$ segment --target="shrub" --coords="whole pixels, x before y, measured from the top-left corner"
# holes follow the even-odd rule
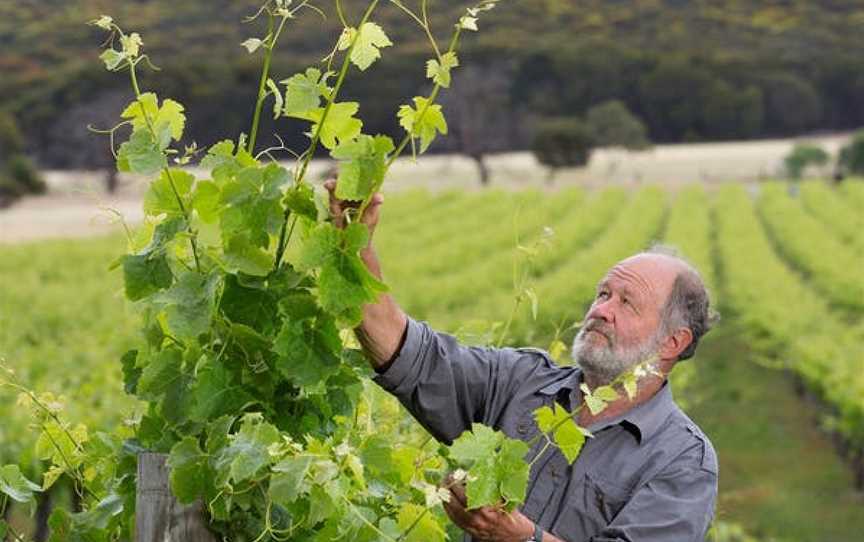
[[[851,174],[864,174],[864,128],[854,134],[850,143],[841,149],[838,161],[841,171]]]
[[[591,151],[595,144],[592,132],[586,123],[579,118],[571,117],[558,117],[541,120],[536,126],[535,133],[532,144],[532,151],[540,163],[550,168],[550,177],[558,168],[567,167],[575,167],[587,164]]]
[[[792,179],[800,179],[805,169],[810,165],[821,166],[827,164],[830,158],[827,152],[821,147],[816,145],[803,143],[799,143],[794,146],[792,151],[784,158],[784,164],[787,176]]]
[[[597,147],[616,146],[634,150],[644,149],[650,146],[646,128],[642,121],[637,117],[619,100],[609,100],[587,110],[585,122],[592,136]]]

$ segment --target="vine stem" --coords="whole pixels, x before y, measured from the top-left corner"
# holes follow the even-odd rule
[[[304,154],[304,158],[295,178],[295,190],[301,186],[304,181],[307,170],[319,143],[323,127],[335,100],[344,83],[350,64],[350,58],[360,35],[359,29],[368,21],[380,0],[372,0],[358,25],[358,30],[355,34],[345,54],[338,77],[333,89],[329,94],[325,106],[309,147]],[[285,250],[286,245],[290,237],[286,235],[290,213],[290,209],[286,208],[281,229],[274,266],[274,270],[278,269]]]
[[[393,538],[372,523],[356,509],[355,505],[346,497],[343,494],[342,499],[349,505],[349,509],[362,521],[371,528],[382,537],[391,542],[398,542],[398,540]]]
[[[401,141],[385,164],[385,170],[381,181],[377,182],[372,188],[369,195],[363,201],[357,212],[357,217],[362,217],[372,198],[376,192],[380,189],[384,179],[391,166],[404,150],[407,145],[414,140],[413,128]],[[439,94],[442,87],[440,83],[436,83],[424,106],[420,111],[414,123],[415,126],[421,122]],[[458,41],[461,34],[461,26],[457,26],[448,49],[448,53],[454,52],[458,44]]]
[[[137,63],[131,59],[127,60],[129,66],[131,83],[136,96],[136,100],[141,110],[143,116],[154,141],[158,141],[158,137],[155,131],[154,127],[141,99],[141,92],[137,80],[135,68]],[[166,165],[163,170],[167,177],[173,193],[178,203],[179,208],[187,223],[187,227],[191,227],[191,220],[190,215],[183,202],[176,187],[176,184],[170,168]],[[197,272],[201,273],[201,269],[197,246],[196,236],[194,234],[190,236],[190,242]]]

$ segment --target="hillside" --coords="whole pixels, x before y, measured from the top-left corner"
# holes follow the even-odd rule
[[[814,129],[848,129],[864,124],[864,42],[860,38],[864,4],[852,0],[814,1],[548,0],[505,0],[481,22],[484,31],[464,39],[463,66],[474,62],[506,79],[513,103],[545,116],[558,109],[579,113],[602,99],[619,98],[645,119],[655,140],[671,141],[788,135]],[[125,27],[142,33],[147,51],[162,71],[146,75],[147,84],[181,99],[192,112],[193,136],[208,143],[215,133],[241,130],[247,121],[250,98],[256,88],[259,58],[248,55],[238,43],[251,36],[263,36],[263,22],[240,23],[260,5],[255,1],[82,0],[25,0],[0,3],[0,108],[15,113],[32,147],[57,166],[85,165],[56,149],[87,147],[87,140],[57,142],[57,133],[70,134],[70,126],[83,126],[88,119],[114,116],[128,95],[125,77],[104,72],[97,57],[103,34],[85,22],[108,12]],[[376,99],[366,114],[376,129],[393,128],[392,111],[396,104],[423,85],[422,61],[430,55],[421,31],[393,5],[383,1],[375,17],[395,43],[371,77],[349,84],[348,94]],[[283,36],[275,62],[276,74],[285,75],[324,56],[340,31],[331,1],[320,3],[327,20],[308,10]],[[441,42],[448,36],[447,27],[469,3],[462,0],[430,1],[433,26]],[[692,89],[693,106],[668,118],[664,111],[681,99],[668,89]],[[349,19],[357,20],[366,2],[345,2]],[[501,145],[508,148],[524,146],[525,134],[518,134]],[[716,109],[716,114],[702,119],[697,111]],[[196,129],[196,118],[216,119]],[[112,110],[101,115],[92,112],[99,107]]]

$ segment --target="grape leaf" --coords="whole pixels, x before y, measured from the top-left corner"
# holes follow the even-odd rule
[[[151,398],[163,394],[170,384],[181,375],[182,354],[180,350],[172,346],[156,353],[143,368],[137,387],[137,394],[143,398]]]
[[[527,490],[529,475],[529,467],[525,459],[529,451],[528,445],[524,441],[509,438],[504,440],[498,453],[496,469],[500,482],[500,492],[507,504],[508,509],[512,510],[515,506],[524,502]]]
[[[195,179],[193,175],[181,169],[172,168],[163,171],[157,179],[151,182],[145,195],[143,205],[145,213],[151,216],[166,214],[170,217],[183,215],[178,197],[187,211],[190,207],[190,192]]]
[[[326,83],[327,79],[333,72],[322,73],[318,68],[308,68],[305,72],[296,74],[279,82],[286,86],[283,114],[287,116],[306,113],[319,107],[321,97],[329,95],[330,90]]]
[[[14,464],[11,464],[0,467],[0,492],[6,495],[13,500],[22,503],[30,502],[34,498],[34,493],[42,491],[40,486],[30,481],[22,474],[18,465]]]
[[[164,255],[155,256],[149,255],[127,255],[122,258],[126,297],[132,301],[137,301],[170,286],[173,276]]]
[[[377,23],[367,22],[360,26],[359,35],[357,29],[350,27],[344,29],[337,46],[340,51],[348,49],[356,38],[350,57],[351,62],[363,72],[381,56],[380,49],[394,45],[383,30]]]
[[[213,360],[198,370],[198,376],[193,387],[193,394],[195,398],[195,405],[190,415],[195,420],[204,421],[229,414],[234,414],[255,399],[240,385],[233,380],[229,371],[218,361]]]
[[[229,436],[230,445],[219,452],[214,465],[224,480],[227,473],[229,479],[235,482],[242,482],[255,476],[261,469],[270,464],[270,455],[268,449],[271,445],[278,443],[281,439],[278,429],[274,426],[263,421],[263,416],[259,413],[245,415],[242,420],[240,430],[235,434]]]
[[[204,493],[207,485],[207,454],[202,451],[197,438],[187,436],[172,447],[166,464],[171,468],[170,475],[171,488],[178,501],[184,504],[188,504],[192,502]]]
[[[136,394],[137,386],[143,370],[136,365],[138,354],[138,350],[133,349],[126,352],[121,358],[122,370],[124,385],[124,389],[126,393],[131,395]]]
[[[339,370],[341,342],[333,320],[322,314],[316,318],[289,319],[284,322],[279,334],[274,341],[273,349],[279,356],[276,367],[289,380],[302,387],[312,386],[321,382]]]
[[[406,542],[443,542],[447,539],[447,535],[440,525],[434,518],[433,514],[427,514],[426,510],[423,506],[413,503],[404,503],[399,510],[397,522],[399,530],[404,533],[413,526],[413,529],[402,539]]]
[[[360,135],[363,124],[361,120],[353,117],[359,110],[359,104],[355,102],[332,103],[327,117],[320,129],[320,141],[326,148],[331,150],[335,148],[339,142],[352,139]],[[319,107],[303,113],[293,113],[288,116],[312,122],[311,134],[315,134],[319,130],[319,126],[324,114],[324,108]]]
[[[375,302],[379,293],[386,291],[386,286],[375,278],[368,270],[358,255],[358,251],[367,245],[369,237],[367,225],[360,223],[354,223],[341,230],[329,223],[322,223],[314,229],[302,247],[298,262],[301,269],[320,268],[317,296],[323,308],[349,324],[356,324],[362,317],[361,308],[364,303]]]
[[[459,61],[455,52],[448,52],[441,55],[441,60],[433,59],[427,61],[427,77],[433,80],[433,82],[445,88],[449,88],[451,81],[451,70],[459,65]]]
[[[271,479],[269,490],[270,497],[276,503],[284,506],[293,502],[302,494],[308,492],[308,486],[304,481],[312,461],[311,456],[298,456],[283,459],[272,468],[274,474]]]
[[[211,180],[200,181],[196,184],[192,202],[192,208],[196,211],[203,222],[210,224],[217,222],[219,218],[221,192],[218,186]]]
[[[268,275],[273,266],[273,257],[268,253],[252,244],[247,235],[238,235],[229,239],[224,249],[224,263],[228,271],[234,273],[240,272],[255,276],[264,276]]]
[[[158,135],[167,126],[171,138],[179,141],[182,136],[186,121],[183,105],[171,99],[165,99],[160,107],[156,94],[147,91],[127,106],[121,114],[123,119],[131,119],[134,131],[147,130],[149,124]]]
[[[165,318],[168,328],[177,338],[193,340],[209,329],[214,310],[216,292],[219,286],[220,280],[219,274],[213,273],[207,276],[190,271],[180,275],[175,283],[168,289],[159,293],[153,300],[165,306]]]
[[[336,192],[338,198],[346,200],[363,200],[369,196],[373,188],[383,182],[386,169],[386,163],[387,155],[395,149],[392,139],[386,136],[378,135],[374,137],[363,134],[356,139],[343,142],[331,152],[331,156],[340,161],[339,174]]]
[[[449,449],[450,457],[462,465],[469,466],[475,462],[482,460],[494,455],[495,451],[500,444],[504,435],[482,424],[474,423],[470,432],[466,431],[455,440]]]
[[[402,105],[397,114],[401,126],[413,137],[419,137],[421,141],[420,153],[425,152],[439,132],[445,136],[449,130],[440,104],[430,104],[427,98],[418,96],[413,99],[415,107],[408,105]]]
[[[167,166],[165,158],[159,146],[148,131],[144,130],[133,131],[129,140],[120,145],[117,157],[117,167],[119,172],[130,172],[143,175],[150,175]]]

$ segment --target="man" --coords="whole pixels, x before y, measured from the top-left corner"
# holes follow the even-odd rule
[[[592,389],[608,383],[639,362],[656,355],[656,375],[641,378],[635,399],[623,395],[596,416],[582,408],[576,421],[594,433],[571,466],[557,449],[533,464],[525,503],[510,515],[492,507],[468,510],[463,488],[455,487],[445,509],[451,519],[474,539],[502,542],[542,541],[547,542],[703,542],[715,509],[718,469],[716,454],[709,440],[674,403],[666,377],[677,361],[692,357],[699,340],[712,326],[707,294],[699,274],[683,260],[662,251],[648,251],[619,262],[600,281],[595,299],[573,344],[573,356],[580,367],[559,367],[543,351],[528,349],[464,347],[452,338],[408,317],[388,294],[364,308],[363,321],[356,331],[377,373],[375,381],[395,396],[434,437],[448,444],[476,421],[501,430],[510,437],[530,440],[538,431],[531,413],[541,406],[557,402],[572,412],[580,403],[582,382]],[[376,193],[362,219],[373,232],[378,221],[383,197]],[[339,224],[348,205],[334,197],[335,183],[328,180],[332,213]],[[371,242],[361,255],[372,273],[380,277],[381,270]],[[538,442],[529,454],[534,457],[542,443]]]

